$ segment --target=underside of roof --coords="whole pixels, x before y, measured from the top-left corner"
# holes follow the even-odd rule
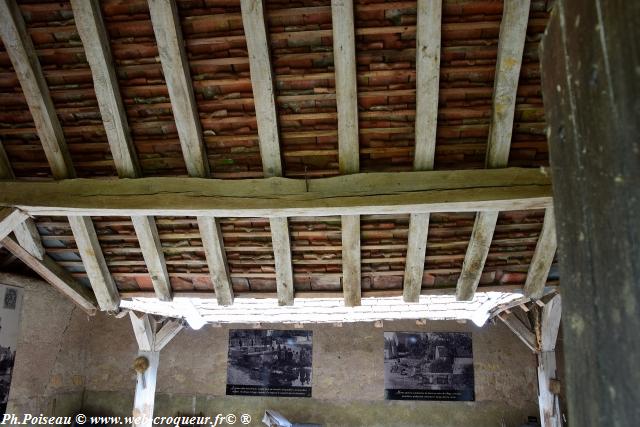
[[[340,175],[332,7],[331,0],[265,0],[264,16],[271,66],[283,177],[310,180]],[[265,178],[248,50],[240,0],[175,0],[209,172],[201,178],[238,179]],[[354,0],[354,9],[359,173],[413,171],[416,134],[416,65],[417,1]],[[485,169],[494,101],[494,88],[503,10],[503,1],[444,0],[442,6],[440,66],[434,170]],[[140,177],[184,177],[189,175],[147,0],[104,0],[99,3],[135,155],[140,165]],[[77,178],[118,179],[118,175],[98,101],[92,74],[69,1],[17,1],[43,72]],[[549,165],[540,79],[538,45],[548,19],[549,1],[531,0],[514,110],[513,129],[506,167],[539,168]],[[288,216],[288,227],[294,293],[320,297],[343,294],[343,224],[341,216]],[[270,217],[218,217],[233,294],[276,299],[278,285]],[[53,174],[6,46],[0,44],[0,139],[16,180],[53,180]],[[411,215],[407,213],[362,215],[360,219],[361,296],[374,296],[377,290],[390,297],[403,295]],[[522,291],[543,227],[545,208],[500,211],[479,281],[479,292],[503,286]],[[173,293],[214,294],[214,286],[197,217],[156,215],[155,222]],[[476,212],[433,212],[428,222],[421,291],[443,288],[455,293],[476,221]],[[123,299],[153,297],[154,285],[130,216],[92,216],[92,221],[109,271]],[[48,256],[87,287],[91,285],[67,216],[37,216],[34,221]],[[554,264],[547,279],[547,286],[557,286],[558,275]],[[0,262],[11,255],[0,249]]]

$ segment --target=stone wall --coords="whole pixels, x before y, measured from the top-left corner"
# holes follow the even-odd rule
[[[327,426],[449,426],[498,427],[502,419],[510,426],[518,427],[530,416],[538,414],[535,358],[517,338],[501,324],[481,328],[454,322],[431,322],[419,327],[412,321],[388,321],[379,329],[371,323],[345,324],[341,327],[330,325],[304,325],[313,331],[313,398],[269,398],[225,396],[228,327],[206,327],[199,331],[183,330],[161,353],[157,388],[156,415],[199,414],[213,416],[219,413],[250,414],[257,427],[265,408],[277,409],[293,421],[323,423]],[[131,367],[137,348],[128,318],[118,319],[101,314],[90,319],[47,286],[27,287],[8,412],[54,415],[68,415],[78,411],[98,415],[130,415],[136,376]],[[468,331],[473,333],[476,402],[401,402],[384,400],[383,365],[383,335],[384,331]],[[286,329],[292,326],[262,325],[266,328]]]

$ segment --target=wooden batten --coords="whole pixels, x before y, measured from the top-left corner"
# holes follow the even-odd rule
[[[10,237],[5,237],[0,243],[10,252],[23,262],[36,273],[60,292],[76,304],[89,315],[94,315],[97,310],[96,301],[95,297],[92,291],[74,279],[65,269],[61,267],[53,260],[47,256],[40,260],[34,257]]]
[[[194,96],[191,77],[184,45],[176,0],[148,0],[150,14],[164,76],[168,89],[177,130],[187,170],[190,176],[199,177],[209,177],[209,167]]]
[[[120,299],[117,288],[110,273],[99,243],[91,218],[87,217],[72,217],[68,218],[71,229],[79,252],[90,283],[93,289],[96,299],[101,310],[108,311],[117,311],[119,308]]]
[[[20,10],[15,0],[0,0],[0,34],[19,81],[30,111],[39,137],[53,175],[55,179],[72,178],[75,174],[62,129],[55,110],[44,75],[31,39],[28,33]]]

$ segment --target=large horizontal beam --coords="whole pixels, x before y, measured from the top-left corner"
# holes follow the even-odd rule
[[[146,215],[167,216],[270,217],[416,213],[425,212],[461,212],[465,211],[541,209],[550,206],[552,198],[551,179],[541,171],[534,169],[507,168],[494,170],[428,171],[395,173],[368,173],[347,175],[306,181],[279,177],[244,180],[220,180],[193,178],[151,178],[108,180],[79,179],[44,182],[0,181],[0,206],[16,207],[31,215],[66,215],[115,216]]]

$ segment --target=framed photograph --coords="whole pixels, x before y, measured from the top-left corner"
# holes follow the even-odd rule
[[[273,396],[286,397],[311,397],[312,387],[312,331],[296,330],[229,330],[229,341],[227,384],[226,395],[233,395]]]
[[[5,291],[4,300],[4,309],[16,310],[16,307],[18,294],[16,289],[10,288],[7,287]]]
[[[472,341],[471,333],[417,332],[384,332],[384,365],[385,399],[390,400],[434,400],[457,401],[475,401]]]

